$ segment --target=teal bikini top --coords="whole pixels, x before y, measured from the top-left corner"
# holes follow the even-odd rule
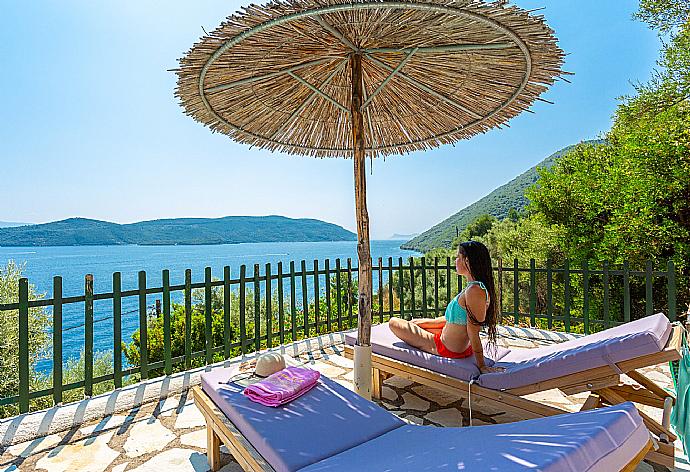
[[[458,303],[458,299],[462,293],[464,293],[467,288],[473,285],[479,285],[486,293],[487,304],[489,301],[489,296],[488,291],[485,286],[481,281],[470,281],[460,294],[452,299],[447,306],[445,313],[445,318],[447,323],[463,325],[467,325],[467,310]]]

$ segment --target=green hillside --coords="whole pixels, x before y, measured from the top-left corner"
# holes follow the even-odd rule
[[[255,217],[245,216],[232,216],[217,219],[191,218],[154,220],[122,225],[104,221],[80,218],[74,218],[43,224],[10,228],[0,228],[0,246],[67,246],[90,245],[166,245],[227,244],[248,242],[349,241],[356,240],[356,235],[339,226],[314,219],[294,219],[278,216]]]
[[[511,208],[521,212],[529,203],[525,195],[526,189],[535,183],[538,178],[537,167],[550,168],[558,157],[572,149],[575,146],[569,146],[551,155],[538,164],[509,182],[496,189],[484,197],[468,206],[431,228],[425,231],[401,246],[401,248],[424,252],[437,247],[448,247],[456,236],[456,230],[462,232],[466,226],[479,216],[485,214],[489,214],[501,219],[507,217]]]

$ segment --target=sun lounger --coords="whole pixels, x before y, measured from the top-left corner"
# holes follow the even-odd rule
[[[396,338],[386,324],[374,326],[371,333],[373,378],[372,395],[379,397],[382,379],[394,374],[466,398],[471,394],[473,406],[479,409],[485,403],[500,411],[510,411],[519,418],[534,418],[564,413],[564,410],[527,399],[524,395],[556,388],[568,395],[583,392],[591,392],[582,409],[589,409],[631,401],[664,409],[664,420],[661,424],[641,412],[646,425],[660,441],[659,450],[649,452],[648,459],[672,467],[674,459],[673,434],[669,431],[667,419],[674,399],[671,395],[635,369],[659,364],[680,358],[682,326],[673,326],[664,315],[660,313],[597,333],[561,343],[533,349],[524,348],[502,349],[488,355],[489,363],[504,367],[505,372],[480,375],[473,358],[461,359],[448,359],[421,352]],[[356,333],[348,333],[346,337],[345,355],[351,357]],[[637,385],[621,384],[621,374],[627,374]]]
[[[457,428],[409,425],[396,416],[324,376],[318,386],[285,406],[273,408],[254,403],[241,394],[242,386],[226,383],[238,370],[227,368],[202,374],[202,386],[192,388],[195,402],[206,419],[209,463],[212,471],[220,469],[220,443],[224,442],[244,470],[285,472],[290,471],[408,471],[461,469],[473,471],[494,470],[506,471],[533,470],[570,472],[633,470],[651,446],[649,433],[633,404],[627,403],[607,408],[500,425]]]

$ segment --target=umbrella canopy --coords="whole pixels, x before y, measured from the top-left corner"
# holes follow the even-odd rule
[[[358,228],[359,284],[359,346],[369,345],[371,289],[371,268],[364,159],[428,149],[460,140],[499,126],[530,107],[562,71],[563,53],[542,17],[502,2],[487,3],[479,0],[409,1],[278,0],[263,6],[252,5],[229,17],[214,31],[201,39],[180,61],[176,94],[188,115],[239,142],[280,152],[321,157],[353,157]],[[357,390],[367,395],[367,374],[355,373]]]

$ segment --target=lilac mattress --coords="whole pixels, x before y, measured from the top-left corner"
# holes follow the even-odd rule
[[[378,354],[454,377],[465,380],[469,380],[478,377],[480,373],[473,356],[462,359],[451,359],[424,352],[405,343],[395,336],[389,328],[388,323],[372,326],[371,335],[372,352]],[[490,366],[508,354],[509,350],[501,347],[494,348],[484,345],[486,364]],[[350,332],[345,335],[346,344],[352,345],[356,344],[357,332]]]
[[[649,434],[633,404],[629,402],[610,407],[578,413],[561,415],[507,424],[464,428],[441,428],[429,426],[404,425],[365,443],[302,469],[305,472],[328,471],[439,471],[456,470],[505,472],[535,470],[547,472],[608,472],[619,470],[633,459],[649,440]]]
[[[277,408],[267,407],[251,401],[241,394],[244,387],[226,382],[238,372],[236,366],[204,373],[201,377],[202,389],[270,464],[277,472],[294,471],[370,440],[405,424],[402,420],[324,376],[320,380],[318,385],[302,396],[286,405]]]
[[[657,353],[664,349],[672,330],[671,324],[663,312],[600,332],[565,342],[533,349],[513,349],[497,363],[505,368],[505,372],[484,374],[479,377],[479,384],[490,389],[512,389],[557,377],[636,358],[640,356]]]

